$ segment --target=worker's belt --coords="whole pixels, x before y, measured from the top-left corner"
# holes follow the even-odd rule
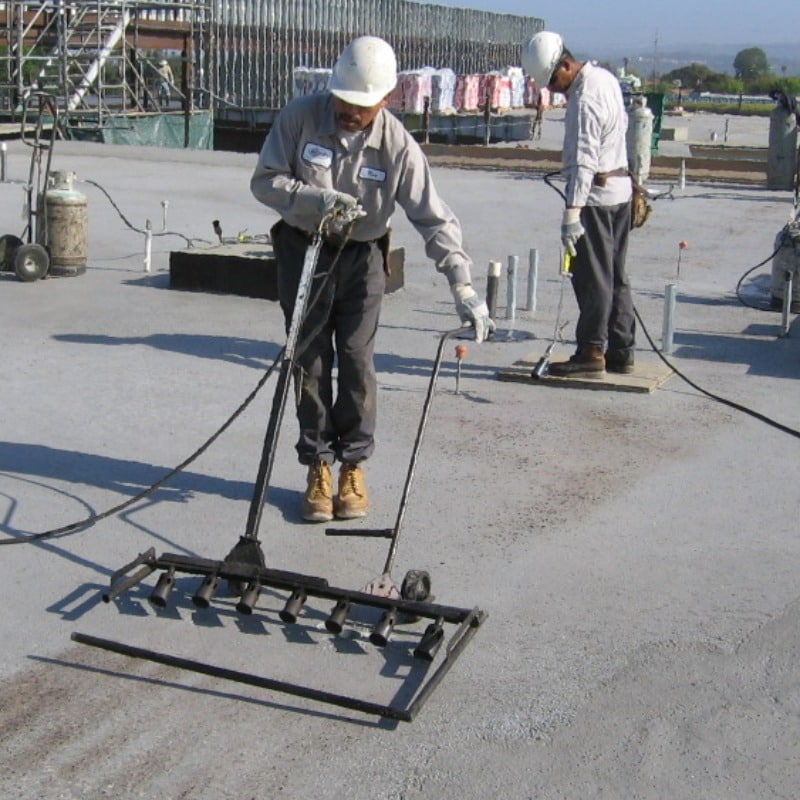
[[[333,249],[346,251],[360,245],[377,244],[382,256],[384,272],[387,276],[391,273],[390,254],[390,245],[391,229],[382,236],[372,240],[360,241],[351,239],[345,240],[341,237],[336,235],[323,235],[323,244]],[[278,221],[280,225],[284,225],[294,234],[310,245],[314,235],[282,221]]]
[[[347,239],[337,234],[324,234],[322,238],[323,244],[329,247],[337,249],[341,248],[345,250],[361,245],[369,244],[379,240],[372,240],[362,241],[351,239]],[[313,239],[313,234],[307,232],[302,229],[293,226],[287,225],[296,235],[305,241],[310,244]]]
[[[605,187],[608,177],[620,177],[629,175],[629,171],[627,167],[622,167],[606,172],[601,172],[595,173],[593,181],[594,185],[601,187]]]

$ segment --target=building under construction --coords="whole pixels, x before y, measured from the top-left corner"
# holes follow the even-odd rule
[[[395,47],[400,70],[446,67],[460,74],[485,73],[518,63],[522,42],[544,27],[542,19],[400,0],[93,0],[19,0],[0,4],[0,26],[4,35],[0,53],[0,113],[7,122],[20,119],[34,96],[51,95],[59,113],[58,125],[64,137],[172,146],[213,147],[215,128],[261,134],[292,94],[293,76],[297,68],[330,68],[341,50],[355,35],[381,35]],[[168,90],[161,91],[159,66],[166,59],[173,75]]]

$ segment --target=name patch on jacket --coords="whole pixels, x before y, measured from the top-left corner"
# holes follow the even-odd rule
[[[333,159],[333,150],[310,142],[305,144],[302,153],[302,159],[310,164],[328,169],[331,167]]]
[[[366,166],[362,166],[359,172],[359,178],[365,180],[380,182],[385,182],[386,178],[386,171]]]

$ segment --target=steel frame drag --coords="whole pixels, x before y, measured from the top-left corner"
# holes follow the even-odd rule
[[[385,718],[408,722],[412,721],[455,662],[487,615],[477,608],[467,609],[433,603],[381,597],[372,594],[329,586],[326,579],[264,567],[171,554],[156,555],[151,548],[113,574],[103,600],[110,603],[158,570],[163,572],[149,599],[155,607],[165,607],[177,573],[196,575],[203,579],[191,600],[198,609],[208,608],[219,581],[268,587],[291,592],[280,617],[285,624],[294,624],[306,599],[313,597],[334,601],[335,605],[324,626],[333,635],[340,633],[348,615],[359,606],[383,610],[384,618],[389,614],[430,620],[412,654],[422,663],[432,663],[445,640],[445,624],[457,626],[445,645],[445,655],[435,670],[404,705],[376,703],[299,684],[282,681],[76,632],[71,637],[75,642],[135,658],[146,660],[256,687],[280,692]],[[254,611],[244,594],[236,605],[239,613],[247,615]],[[369,640],[378,647],[387,644],[388,636],[374,638],[374,631]]]

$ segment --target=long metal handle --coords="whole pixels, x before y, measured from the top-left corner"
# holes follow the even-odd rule
[[[414,475],[419,450],[426,426],[437,380],[440,369],[444,347],[448,339],[456,335],[470,330],[469,326],[451,330],[442,334],[437,351],[418,429],[413,447],[397,517],[393,531],[391,544],[383,572],[385,574],[390,573],[397,550],[399,535],[404,517],[411,485]]]
[[[278,377],[260,462],[248,515],[244,538],[254,540],[257,536],[269,481],[274,463],[277,437],[287,398],[297,343],[302,323],[306,313],[311,284],[322,244],[322,231],[318,230],[313,236],[312,241],[307,249],[299,283],[281,366]]]

